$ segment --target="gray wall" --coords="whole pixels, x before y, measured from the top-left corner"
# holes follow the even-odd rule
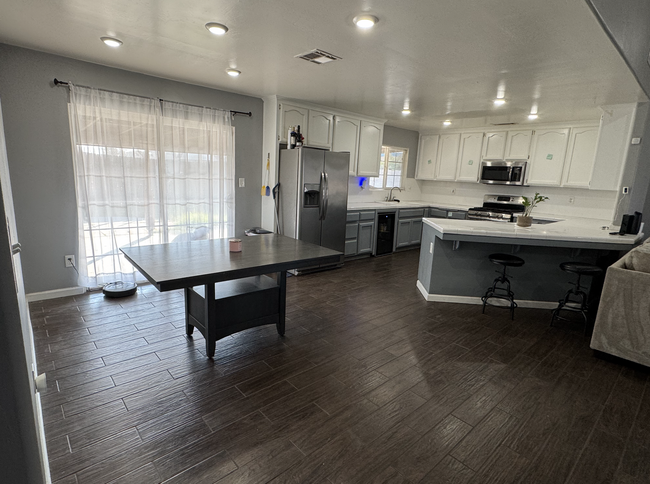
[[[27,294],[76,286],[76,274],[73,269],[64,267],[64,255],[77,253],[75,190],[67,110],[68,88],[53,85],[52,80],[56,78],[98,88],[192,104],[254,113],[252,117],[236,116],[233,122],[236,129],[236,176],[246,178],[246,188],[236,188],[236,235],[241,236],[246,228],[259,225],[261,216],[259,189],[261,182],[263,103],[260,99],[187,84],[6,45],[0,43],[0,88],[18,232],[23,249],[23,269]]]
[[[419,137],[419,133],[415,131],[398,128],[390,126],[385,126],[383,136],[383,145],[403,148],[407,148],[409,150],[408,155],[407,178],[414,178],[418,151]]]
[[[643,211],[643,207],[647,196],[650,183],[650,103],[641,103],[637,105],[637,110],[631,138],[641,138],[641,144],[635,145],[630,144],[626,161],[625,168],[622,178],[622,186],[630,187],[630,193],[627,202],[623,202],[619,211],[617,219],[618,224],[624,213],[631,213],[635,211]],[[622,194],[618,193],[619,201]]]
[[[607,33],[637,78],[639,83],[650,98],[650,67],[647,62],[648,55],[650,51],[650,2],[646,0],[586,0]]]

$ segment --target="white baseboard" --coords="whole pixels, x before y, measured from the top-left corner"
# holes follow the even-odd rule
[[[86,288],[82,287],[69,287],[71,288],[66,288],[46,291],[27,294],[26,297],[27,302],[33,302],[64,297],[78,295],[80,295],[86,292]]]
[[[417,282],[417,287],[426,301],[433,302],[445,302],[463,304],[483,305],[481,297],[463,296],[436,294],[429,294],[419,280]],[[552,309],[556,308],[558,304],[557,301],[543,301],[521,300],[516,300],[518,307],[525,308]],[[494,305],[499,305],[499,300],[495,300]],[[504,300],[504,305],[507,305]]]

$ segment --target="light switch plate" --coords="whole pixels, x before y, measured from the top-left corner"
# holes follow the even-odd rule
[[[238,181],[238,185],[240,188],[245,187],[245,178],[239,178]]]

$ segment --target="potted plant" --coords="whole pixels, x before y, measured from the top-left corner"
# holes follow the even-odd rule
[[[541,196],[537,191],[533,197],[522,196],[523,200],[523,204],[525,208],[523,215],[519,215],[517,218],[517,225],[523,227],[530,227],[532,224],[532,218],[531,211],[536,207],[538,203],[548,200],[547,196]]]

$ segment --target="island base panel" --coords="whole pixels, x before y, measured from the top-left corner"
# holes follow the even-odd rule
[[[194,328],[198,329],[206,340],[206,352],[208,357],[213,357],[217,340],[243,330],[268,324],[276,324],[279,335],[285,335],[286,272],[280,272],[277,281],[267,276],[255,276],[185,289],[186,307],[186,334],[192,335]]]
[[[418,280],[424,292],[433,295],[442,295],[466,297],[481,297],[492,283],[498,268],[488,260],[488,256],[493,253],[513,253],[525,260],[525,265],[508,271],[516,301],[534,301],[558,303],[564,296],[573,279],[570,275],[562,271],[559,266],[561,262],[574,261],[601,264],[610,258],[610,251],[592,249],[576,250],[575,248],[503,244],[464,241],[456,244],[454,240],[441,240],[430,227],[425,226],[420,254]],[[593,281],[597,287],[599,281],[585,280],[585,289],[586,293]]]

